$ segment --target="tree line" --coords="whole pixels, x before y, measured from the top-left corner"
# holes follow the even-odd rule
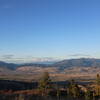
[[[93,85],[93,87],[89,86],[83,87],[87,90],[82,90],[80,86],[76,83],[74,79],[70,80],[68,85],[67,83],[66,86],[67,84],[67,88],[64,89],[64,92],[66,92],[65,95],[72,98],[79,98],[83,97],[87,100],[94,100],[100,98],[100,75],[98,74],[97,73],[96,79]],[[39,80],[39,84],[38,87],[41,92],[41,95],[44,96],[48,96],[50,94],[50,90],[53,91],[55,90],[56,92],[55,93],[58,98],[62,95],[61,94],[62,91],[59,87],[55,88],[51,83],[52,81],[48,72],[45,72],[42,77],[40,81]]]

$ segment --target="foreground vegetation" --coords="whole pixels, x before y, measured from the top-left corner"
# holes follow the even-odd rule
[[[87,84],[83,84],[83,85],[76,82],[73,79],[66,83],[66,86],[60,85],[58,83],[52,84],[52,81],[50,77],[48,72],[45,72],[41,78],[41,79],[38,83],[38,84],[37,88],[32,88],[28,89],[30,88],[19,90],[13,90],[9,89],[4,90],[0,90],[0,100],[79,100],[77,99],[82,100],[99,100],[100,98],[100,76],[98,73],[96,79],[94,83]]]

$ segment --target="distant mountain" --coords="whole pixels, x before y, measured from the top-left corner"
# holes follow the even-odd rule
[[[100,67],[100,59],[88,58],[82,58],[78,59],[70,59],[57,62],[52,64],[53,63],[41,63],[43,64],[35,63],[28,63],[20,64],[8,63],[1,61],[0,62],[0,67],[11,69],[13,69],[13,70],[19,67],[25,67],[23,66],[27,67],[25,66],[29,67],[27,66],[36,67],[58,67],[64,69],[64,68],[77,67]]]
[[[12,63],[8,63],[0,61],[0,78],[4,79],[23,80],[23,79],[26,80],[34,80],[32,79],[36,80],[40,78],[43,72],[47,72],[46,71],[50,73],[50,74],[54,80],[65,80],[69,78],[69,79],[73,77],[76,77],[81,78],[79,77],[89,78],[96,77],[94,76],[98,73],[100,73],[100,59],[94,59],[86,58],[83,58],[79,59],[72,59],[60,61],[53,64],[41,64],[35,63],[37,64],[32,63],[16,64]]]
[[[100,59],[98,59],[90,58],[92,59],[88,58],[83,58],[79,59],[74,59],[64,60],[56,63],[52,66],[64,68],[68,67],[66,68],[71,67],[100,67]]]
[[[0,68],[4,69],[15,70],[19,68],[26,67],[24,68],[28,67],[26,68],[30,67],[34,67],[32,68],[37,67],[41,67],[42,68],[43,67],[44,68],[49,66],[49,64],[38,64],[30,63],[20,64],[8,63],[1,61],[0,62]]]
[[[8,63],[1,61],[0,62],[0,68],[3,67],[1,68],[6,68],[14,70],[14,68],[15,70],[18,65],[19,64],[9,63]]]

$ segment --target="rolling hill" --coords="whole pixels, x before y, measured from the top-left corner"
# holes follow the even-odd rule
[[[91,58],[93,59],[87,58],[82,58],[80,59],[72,59],[60,61],[53,64],[37,64],[31,63],[21,64],[17,64],[2,62],[1,60],[0,65],[0,78],[5,79],[22,80],[38,80],[41,76],[42,73],[48,71],[53,79],[56,80],[65,80],[69,78],[75,77],[76,78],[84,78],[82,77],[89,78],[94,78],[97,73],[100,73],[100,59],[95,59]]]

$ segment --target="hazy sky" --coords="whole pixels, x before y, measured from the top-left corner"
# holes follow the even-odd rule
[[[29,60],[30,59],[35,57],[39,58],[46,57],[69,58],[78,57],[96,57],[100,58],[100,0],[0,0],[0,59],[3,60],[8,60],[13,58],[19,60],[24,58]]]

